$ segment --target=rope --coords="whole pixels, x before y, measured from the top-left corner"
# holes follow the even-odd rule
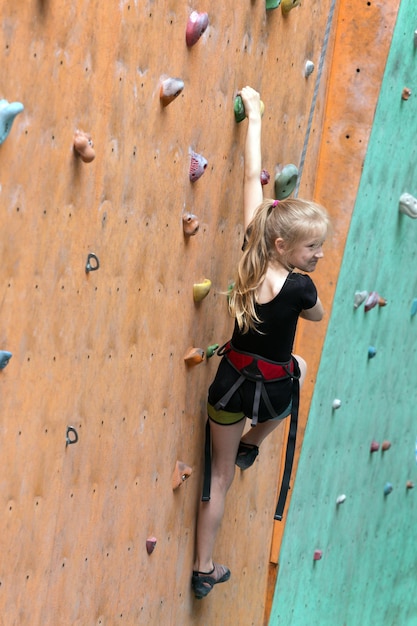
[[[332,0],[326,26],[322,49],[320,57],[316,80],[310,109],[308,122],[301,155],[299,169],[299,173],[294,191],[294,197],[297,197],[304,166],[305,160],[311,129],[321,79],[325,57],[326,56],[328,43],[336,2],[336,0]]]

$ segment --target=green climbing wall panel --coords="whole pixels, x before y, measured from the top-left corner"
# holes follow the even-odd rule
[[[413,41],[417,20],[414,0],[402,0],[383,81],[357,199],[346,246],[316,384],[280,557],[280,567],[270,621],[271,626],[413,626],[417,624],[417,604],[415,590],[417,551],[414,537],[417,512],[417,489],[407,489],[407,481],[417,482],[416,450],[417,420],[417,316],[411,316],[412,301],[417,297],[417,221],[399,213],[398,200],[403,191],[417,196],[416,160],[417,112],[417,49]],[[354,310],[354,293],[361,290],[376,291],[388,301],[385,307],[376,307],[365,313],[364,304]],[[387,451],[370,452],[371,440],[392,442]],[[403,87],[411,88],[412,96],[407,100],[402,99]],[[370,345],[378,350],[374,358],[367,358]],[[335,397],[342,401],[337,411],[331,407]],[[392,492],[384,496],[385,483],[392,483]],[[322,559],[314,560],[314,550],[322,550]],[[343,493],[346,501],[337,505],[336,500]],[[332,263],[329,257],[323,263]]]

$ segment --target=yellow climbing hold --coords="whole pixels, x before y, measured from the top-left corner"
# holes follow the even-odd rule
[[[203,279],[202,281],[193,285],[193,297],[195,302],[199,302],[205,298],[208,294],[211,288],[211,281],[208,279]]]

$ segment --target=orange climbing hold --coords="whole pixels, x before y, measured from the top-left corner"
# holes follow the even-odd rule
[[[160,98],[161,104],[165,107],[178,97],[184,88],[184,83],[181,79],[177,78],[167,78],[162,81],[160,89]]]
[[[201,363],[204,359],[204,352],[205,351],[200,348],[198,348],[190,347],[184,356],[184,361],[189,365],[195,365]]]
[[[199,228],[199,221],[196,215],[189,212],[184,213],[182,218],[183,222],[183,229],[184,233],[187,237],[194,236],[198,232]]]
[[[76,129],[73,140],[74,147],[74,151],[78,154],[82,161],[88,163],[93,161],[95,157],[95,153],[94,146],[91,136],[87,133],[81,130]]]

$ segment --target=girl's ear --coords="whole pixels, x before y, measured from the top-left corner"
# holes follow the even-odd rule
[[[281,255],[285,253],[286,249],[285,241],[280,237],[275,240],[275,247],[278,253]]]

